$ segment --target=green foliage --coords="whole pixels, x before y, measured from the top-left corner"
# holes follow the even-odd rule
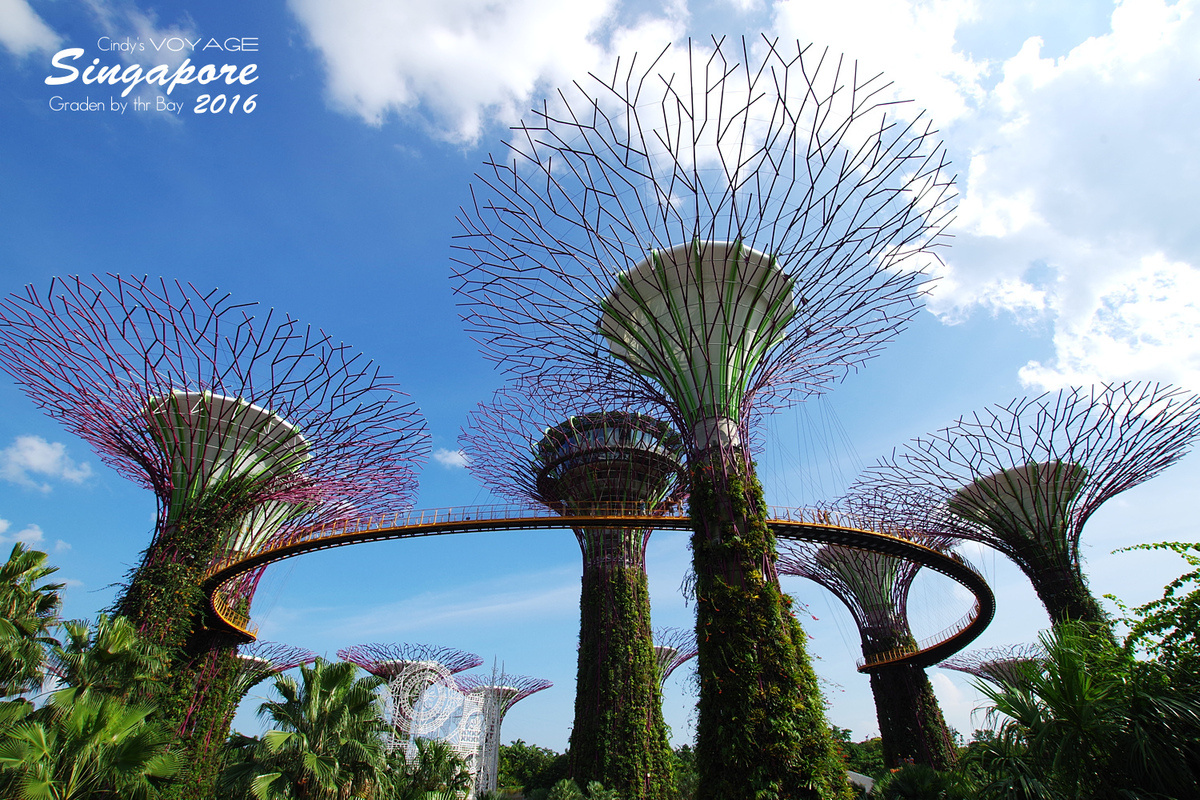
[[[416,758],[410,761],[405,758],[401,749],[390,754],[387,780],[380,780],[380,794],[394,800],[430,800],[435,797],[457,798],[465,795],[471,784],[471,776],[463,760],[447,742],[416,739]]]
[[[1135,661],[1104,633],[1085,626],[1060,626],[1041,638],[1047,654],[1040,673],[1030,675],[1019,686],[978,684],[993,705],[992,716],[1003,720],[997,735],[983,745],[979,760],[991,778],[984,795],[1056,798],[1112,798],[1138,796],[1200,797],[1200,778],[1195,769],[1200,760],[1200,697],[1193,689],[1170,684],[1169,675],[1159,664]]]
[[[875,786],[871,796],[880,800],[973,800],[975,796],[973,787],[961,776],[953,772],[939,771],[924,764],[913,764],[904,767],[883,777]]]
[[[277,676],[274,685],[281,699],[263,703],[258,712],[275,726],[259,740],[242,738],[237,741],[239,756],[222,776],[222,791],[233,796],[246,796],[247,791],[258,800],[339,800],[347,790],[350,797],[360,796],[388,780],[388,765],[380,735],[385,730],[380,699],[375,691],[383,682],[375,676],[359,677],[357,665],[347,662],[332,663],[319,659],[310,666],[301,666],[299,681],[288,675]]]
[[[692,466],[690,513],[696,529],[692,538],[699,653],[700,699],[696,750],[700,776],[698,797],[707,800],[849,797],[843,765],[830,736],[824,716],[824,706],[806,649],[806,636],[790,610],[791,600],[782,593],[771,567],[776,557],[774,538],[765,522],[766,507],[758,479],[736,454],[712,452]]]
[[[524,790],[526,794],[539,789],[547,790],[556,783],[567,776],[567,756],[556,752],[548,748],[528,744],[518,739],[507,745],[501,745],[499,759],[499,785],[503,788],[519,788]]]
[[[650,620],[650,601],[644,568],[603,562],[585,566],[582,582],[580,640],[574,723],[568,752],[571,775],[578,781],[604,780],[620,792],[624,800],[668,800],[673,792],[672,758],[661,710],[661,697]]]
[[[847,769],[877,780],[888,774],[888,768],[885,764],[882,742],[880,738],[867,739],[859,743],[850,742],[850,730],[834,726],[831,731],[837,746],[841,751]]]
[[[129,619],[101,615],[93,625],[79,620],[65,622],[62,627],[66,635],[63,643],[50,648],[49,660],[60,681],[70,687],[59,694],[77,696],[95,694],[143,701],[159,695],[168,664],[168,653],[160,646],[141,638]]]
[[[680,800],[693,800],[696,796],[699,780],[695,756],[695,752],[690,745],[685,744],[674,750],[675,799]]]
[[[571,779],[564,778],[553,785],[546,795],[546,800],[622,800],[621,795],[615,790],[607,790],[599,781],[592,781],[587,784],[586,793]]]
[[[7,560],[0,568],[0,697],[12,695],[37,688],[41,685],[45,647],[57,643],[49,634],[49,630],[57,621],[61,600],[59,593],[64,585],[41,582],[58,569],[46,565],[47,554],[29,550],[19,541],[13,547]]]
[[[30,710],[23,720],[6,730],[0,744],[0,768],[11,774],[16,797],[25,800],[71,800],[75,798],[152,798],[156,780],[176,774],[180,763],[176,754],[169,752],[170,735],[147,719],[154,709],[148,705],[129,706],[117,697],[77,694],[69,690],[55,694],[48,705],[36,711]]]
[[[1164,586],[1163,597],[1134,609],[1135,618],[1120,620],[1130,627],[1130,633],[1126,640],[1126,648],[1131,651],[1141,648],[1156,659],[1170,674],[1173,682],[1200,688],[1200,543],[1163,542],[1134,546],[1125,550],[1166,550],[1180,554],[1193,569]]]

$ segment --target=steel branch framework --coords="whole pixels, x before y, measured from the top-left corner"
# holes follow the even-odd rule
[[[312,663],[318,655],[306,649],[276,642],[256,641],[239,646],[237,653],[241,665],[239,686],[242,696],[257,684],[270,677],[301,665]]]
[[[482,665],[483,659],[478,656],[455,648],[411,643],[369,643],[342,649],[336,652],[339,658],[356,664],[368,672],[388,681],[391,728],[388,747],[411,747],[416,738],[439,738],[451,734],[443,728],[447,722],[458,724],[464,723],[463,697],[452,677],[458,673]]]
[[[659,669],[659,682],[661,687],[675,670],[697,655],[698,651],[695,632],[679,628],[664,627],[654,630],[654,647]]]
[[[514,130],[508,158],[488,161],[461,220],[459,289],[468,308],[466,321],[489,355],[515,374],[538,377],[567,374],[574,385],[593,387],[620,371],[634,394],[666,405],[685,436],[706,415],[741,419],[754,403],[773,403],[820,391],[878,351],[918,310],[928,264],[955,196],[934,130],[918,113],[907,121],[884,96],[886,84],[827,52],[742,41],[699,45],[618,64],[611,76],[574,85]],[[675,310],[675,320],[654,323],[663,309],[661,297]]]
[[[518,702],[535,693],[551,687],[553,683],[549,680],[494,672],[488,676],[470,674],[457,677],[459,689],[469,697],[477,700],[482,710],[483,733],[474,759],[475,797],[481,797],[497,789],[499,773],[499,749],[501,742],[501,728],[505,714]]]
[[[490,405],[481,405],[459,439],[472,471],[499,494],[548,507],[565,516],[593,515],[614,503],[646,514],[662,513],[677,503],[682,485],[682,441],[668,424],[642,413],[599,409],[589,402],[564,403],[562,398],[516,386],[497,393]],[[670,753],[655,668],[645,556],[650,527],[573,527],[583,555],[581,614],[575,711],[569,751],[571,775],[582,784],[598,779],[634,800],[662,797],[665,789],[650,780],[670,773]]]
[[[909,594],[921,564],[886,554],[831,544],[792,541],[782,544],[777,564],[780,572],[809,579],[830,590],[850,611],[860,634],[864,658],[868,660],[890,651],[917,650],[906,610]],[[922,667],[901,663],[875,670],[870,675],[885,759],[888,767],[897,767],[909,760],[943,770],[956,762],[956,752],[932,687]],[[947,551],[952,538],[910,529],[898,532],[903,538],[938,551]],[[890,517],[886,509],[875,517]],[[880,519],[872,528],[885,527]]]
[[[989,545],[1012,559],[1029,577],[1054,623],[1068,619],[1103,621],[1103,612],[1088,592],[1081,568],[1079,546],[1084,524],[1100,505],[1115,495],[1148,480],[1183,456],[1200,434],[1200,396],[1169,385],[1129,382],[1063,390],[991,407],[958,420],[946,428],[914,440],[867,470],[856,489],[875,493],[930,528]]]
[[[468,326],[489,356],[514,375],[584,394],[656,403],[670,416],[687,443],[697,537],[694,541],[701,684],[698,748],[703,798],[802,792],[818,786],[833,792],[843,780],[822,722],[804,716],[821,701],[800,645],[804,635],[783,609],[772,568],[773,547],[744,439],[752,412],[817,393],[877,352],[916,312],[954,193],[933,128],[917,113],[906,120],[883,95],[885,84],[826,52],[787,47],[765,40],[665,50],[647,64],[634,58],[565,91],[513,131],[508,158],[488,160],[473,190],[473,205],[462,213],[458,279]],[[821,741],[804,764],[788,758],[805,736]],[[790,717],[767,731],[744,723],[759,714]],[[788,711],[749,708],[763,697],[780,697]]]
[[[372,508],[389,508],[410,503],[416,487],[414,465],[429,450],[423,421],[373,362],[319,330],[215,290],[205,293],[190,285],[119,276],[55,279],[43,296],[33,286],[0,302],[0,364],[38,406],[93,446],[101,459],[129,478],[153,490],[160,505],[156,542],[190,509],[231,482],[238,482],[237,517],[224,532],[218,554],[227,549],[248,549],[283,523],[308,526]]]
[[[105,277],[54,279],[44,295],[31,287],[0,302],[0,364],[40,408],[91,444],[103,461],[155,493],[159,516],[152,540],[115,606],[144,633],[176,654],[159,708],[181,735],[189,773],[183,795],[211,796],[218,766],[209,749],[224,739],[239,672],[226,632],[208,629],[201,583],[211,566],[268,545],[280,536],[373,509],[410,504],[415,488],[414,462],[429,449],[423,422],[374,363],[318,330],[249,304],[238,304],[221,291],[200,292],[192,285],[110,275]],[[247,608],[259,575],[253,574],[224,590],[216,604]]]
[[[937,665],[941,668],[957,670],[989,681],[998,685],[1020,686],[1027,680],[1031,669],[1038,669],[1046,657],[1045,650],[1038,644],[1025,643],[1004,647],[996,647],[960,654]]]

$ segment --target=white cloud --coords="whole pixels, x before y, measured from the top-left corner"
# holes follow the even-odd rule
[[[1041,39],[1031,38],[999,68],[999,82],[982,98],[976,111],[963,115],[945,130],[951,148],[971,154],[959,187],[963,190],[947,271],[929,306],[943,321],[954,323],[978,309],[1011,312],[1023,321],[1041,319],[1051,324],[1056,356],[1048,363],[1031,362],[1020,372],[1023,382],[1038,387],[1142,377],[1200,386],[1200,339],[1195,335],[1200,235],[1193,216],[1200,203],[1200,156],[1194,144],[1200,125],[1200,1],[1125,0],[1113,9],[1110,31],[1078,43],[1060,58],[1043,58]]]
[[[870,76],[882,71],[887,80],[896,82],[895,96],[915,100],[915,109],[928,109],[937,123],[944,125],[967,113],[983,94],[979,81],[986,68],[956,48],[955,29],[979,15],[974,0],[939,0],[911,3],[904,0],[848,0],[836,4],[814,0],[784,0],[774,5],[774,29],[784,38],[831,48],[831,55],[844,54],[850,61],[857,61],[862,75]]]
[[[37,14],[25,0],[0,0],[0,44],[18,57],[28,56],[36,52],[53,52],[59,48],[61,39]]]
[[[78,463],[67,457],[65,445],[57,442],[51,443],[38,436],[25,435],[17,437],[12,445],[0,451],[0,477],[12,483],[46,492],[52,488],[49,483],[36,481],[31,475],[64,480],[74,483],[82,483],[93,474],[89,463]]]
[[[468,462],[466,454],[461,450],[451,450],[443,448],[437,448],[433,454],[433,458],[440,464],[448,468],[462,468],[466,466]]]
[[[20,542],[28,546],[35,546],[41,543],[44,538],[44,533],[37,524],[31,524],[11,535],[7,535],[7,531],[11,527],[11,523],[6,520],[0,520],[0,543],[11,543]]]
[[[1049,389],[1099,380],[1170,377],[1187,387],[1200,388],[1200,270],[1183,262],[1169,262],[1160,253],[1143,258],[1135,271],[1118,274],[1109,280],[1088,311],[1080,311],[1059,325],[1054,335],[1055,361],[1048,366],[1032,360],[1019,373],[1025,384]]]
[[[627,30],[614,25],[617,0],[567,4],[557,0],[515,0],[503,4],[480,0],[447,0],[435,3],[393,3],[386,0],[363,0],[334,4],[313,0],[289,0],[289,5],[323,59],[327,74],[327,91],[332,104],[377,126],[395,113],[428,126],[437,137],[460,143],[474,142],[488,122],[514,123],[537,95],[581,77],[606,60],[604,38],[608,33],[616,46],[624,46],[646,31],[658,41],[655,52],[680,33],[670,19],[646,17]]]

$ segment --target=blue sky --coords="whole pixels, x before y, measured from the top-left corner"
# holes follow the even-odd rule
[[[451,243],[473,173],[526,108],[550,91],[623,55],[712,34],[781,36],[830,47],[895,80],[897,92],[927,107],[943,132],[959,178],[961,199],[951,248],[928,310],[883,354],[820,401],[775,416],[761,468],[771,503],[794,505],[831,498],[865,464],[906,440],[989,403],[1072,383],[1139,378],[1200,387],[1200,228],[1194,224],[1200,185],[1200,0],[1060,3],[874,0],[846,2],[572,3],[550,1],[174,3],[0,1],[0,292],[46,286],[51,275],[113,272],[162,275],[283,310],[359,348],[393,374],[427,416],[436,452],[421,474],[420,508],[482,503],[490,499],[454,456],[465,414],[503,382],[461,330],[450,283]],[[504,733],[562,750],[572,717],[580,553],[569,532],[525,532],[357,546],[293,559],[269,570],[254,607],[263,636],[325,653],[366,641],[421,641],[460,647],[556,685],[514,707]],[[106,606],[153,531],[154,499],[107,468],[5,380],[0,385],[0,544],[22,538],[48,550],[67,581],[66,614],[86,618]],[[1150,483],[1113,500],[1090,521],[1083,542],[1093,591],[1144,602],[1182,569],[1170,556],[1109,554],[1133,542],[1195,537],[1185,501],[1200,475],[1194,454]],[[142,86],[119,98],[121,87],[45,83],[55,52],[82,47],[79,65],[179,64],[183,39],[223,44],[191,55],[193,64],[256,64],[257,81],[225,93],[256,94],[253,112],[194,113],[202,87],[184,84],[165,97],[182,110],[158,110],[159,96]],[[829,695],[831,720],[863,737],[877,731],[867,681],[852,670],[859,646],[848,615],[817,586],[784,579],[817,620],[804,618]],[[973,548],[999,595],[999,615],[979,646],[1030,640],[1047,621],[1023,577],[996,556]],[[684,535],[665,531],[651,538],[649,568],[656,625],[689,626],[692,613],[678,592],[689,561]],[[916,635],[934,632],[966,611],[969,602],[934,578],[917,586]],[[950,723],[969,734],[978,697],[958,673],[930,671]],[[684,669],[667,683],[666,712],[678,743],[691,738],[694,702]],[[104,111],[57,110],[54,99],[103,102]],[[150,108],[110,110],[139,95]],[[258,49],[228,50],[233,39]]]

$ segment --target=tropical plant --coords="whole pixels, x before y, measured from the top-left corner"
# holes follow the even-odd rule
[[[391,789],[391,800],[423,800],[434,797],[454,798],[464,795],[471,785],[472,777],[466,767],[466,763],[447,742],[417,738],[415,742],[415,758],[405,759],[402,749],[393,752],[388,776]]]
[[[287,674],[277,676],[274,685],[281,699],[262,703],[258,713],[275,727],[257,740],[243,737],[236,743],[241,756],[225,771],[222,783],[229,793],[248,790],[257,800],[341,800],[368,796],[372,791],[390,789],[388,766],[382,736],[386,726],[382,716],[382,702],[376,690],[384,681],[374,676],[361,677],[357,666],[349,662],[329,662],[318,658],[311,666],[301,665],[299,681]]]
[[[59,593],[64,585],[41,582],[58,569],[46,565],[47,554],[29,549],[18,541],[13,547],[8,559],[0,568],[0,696],[8,696],[38,688],[42,680],[45,647],[55,643],[48,630],[57,622],[61,599]]]
[[[101,615],[94,624],[78,620],[65,622],[62,627],[66,635],[63,643],[50,647],[49,658],[50,669],[68,688],[59,693],[65,698],[93,694],[143,700],[154,695],[155,686],[165,675],[169,657],[164,648],[139,635],[132,622],[126,618]]]
[[[939,771],[923,764],[910,764],[886,775],[875,784],[871,796],[880,800],[970,800],[975,797],[972,787],[955,771]]]
[[[76,798],[153,798],[157,781],[175,774],[180,766],[176,756],[169,752],[170,737],[159,727],[147,720],[154,708],[149,705],[128,705],[117,697],[76,695],[68,691],[53,694],[48,705],[35,711],[28,705],[28,713],[7,731],[0,745],[0,767],[11,780],[8,787],[19,800],[72,800]]]
[[[1113,643],[1107,634],[1079,625],[1061,625],[1041,637],[1047,655],[1040,670],[1018,684],[976,684],[993,705],[989,718],[1000,721],[998,735],[985,745],[980,761],[992,776],[982,796],[1037,798],[1193,797],[1200,796],[1200,777],[1194,772],[1200,754],[1200,698],[1193,689],[1171,684],[1168,673],[1155,662],[1139,662]]]

